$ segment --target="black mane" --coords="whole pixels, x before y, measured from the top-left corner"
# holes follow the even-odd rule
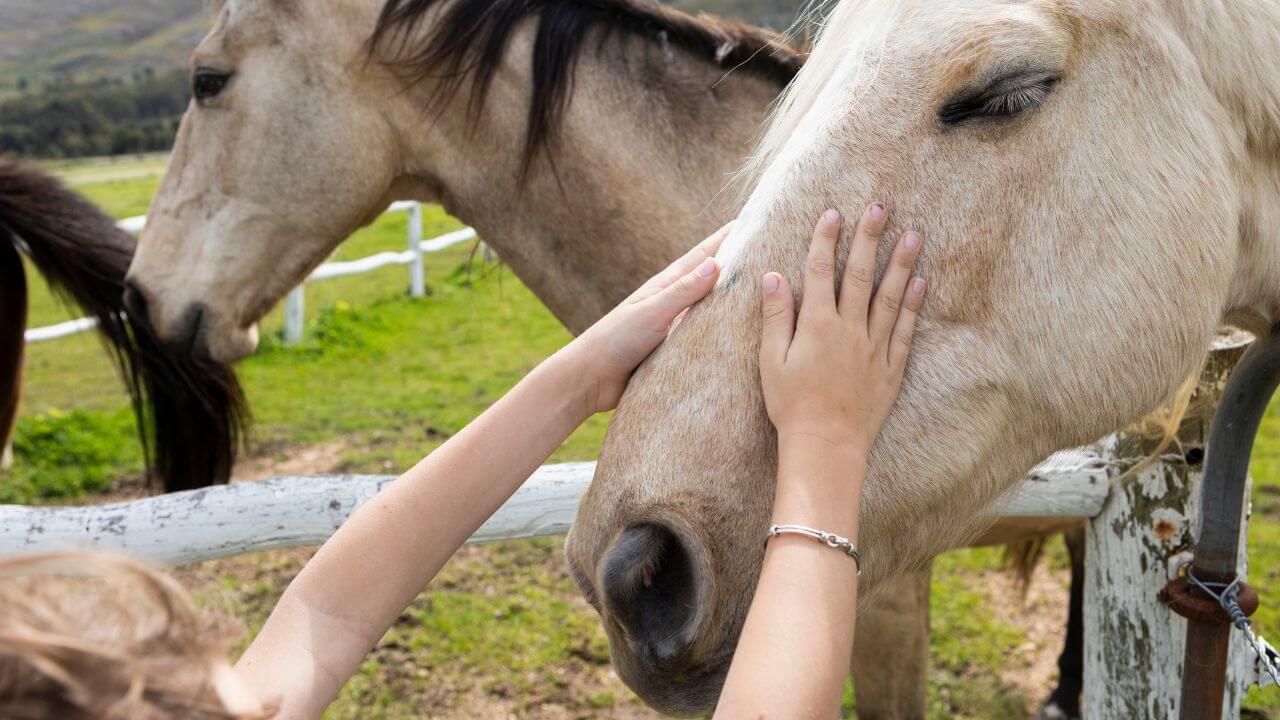
[[[803,64],[799,51],[781,42],[778,33],[704,14],[695,17],[648,0],[387,0],[369,42],[369,54],[401,72],[410,84],[432,77],[442,81],[431,103],[443,102],[455,94],[465,80],[472,79],[469,112],[478,113],[483,107],[487,91],[516,26],[527,17],[539,19],[533,51],[533,86],[521,172],[527,171],[537,152],[553,140],[571,93],[574,68],[590,29],[601,28],[606,34],[616,32],[680,48],[719,67],[754,73],[785,86]],[[414,32],[427,14],[438,9],[440,15],[426,37],[418,38]]]

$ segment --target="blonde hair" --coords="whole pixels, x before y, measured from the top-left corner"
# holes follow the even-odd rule
[[[0,560],[0,717],[22,720],[53,717],[70,720],[97,718],[140,720],[183,718],[218,720],[241,717],[226,710],[219,698],[212,678],[237,632],[227,620],[202,612],[176,580],[125,557],[57,552]]]

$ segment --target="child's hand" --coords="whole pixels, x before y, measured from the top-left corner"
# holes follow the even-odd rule
[[[774,272],[763,276],[764,320],[760,362],[763,388],[768,415],[777,429],[780,443],[804,435],[868,455],[899,392],[916,318],[924,296],[925,280],[911,277],[921,246],[920,236],[908,232],[894,249],[890,263],[873,298],[877,248],[888,216],[881,203],[866,208],[853,239],[837,305],[835,290],[835,250],[842,220],[836,210],[828,210],[817,223],[807,262],[802,305],[797,320],[792,294],[784,277]]]
[[[723,227],[648,281],[607,315],[598,321],[562,352],[576,359],[577,366],[582,368],[588,414],[615,409],[633,371],[667,336],[673,324],[683,311],[704,297],[716,283],[721,268],[714,256],[731,229],[731,224]]]

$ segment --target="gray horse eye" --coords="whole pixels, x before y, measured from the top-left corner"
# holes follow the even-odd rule
[[[192,94],[198,100],[205,100],[217,96],[226,86],[232,74],[207,68],[198,68],[192,76]]]
[[[1039,106],[1045,101],[1061,79],[1060,75],[1048,73],[1009,75],[991,82],[979,90],[963,92],[943,105],[938,112],[938,118],[944,125],[957,125],[973,119],[1010,117]]]

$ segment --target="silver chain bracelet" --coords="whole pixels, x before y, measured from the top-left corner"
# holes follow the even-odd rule
[[[858,577],[861,573],[861,561],[859,552],[851,540],[845,537],[835,534],[800,525],[786,524],[778,524],[770,527],[766,540],[782,534],[797,534],[821,542],[831,548],[840,550],[854,560]]]

